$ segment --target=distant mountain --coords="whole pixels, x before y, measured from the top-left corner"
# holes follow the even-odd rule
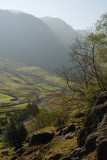
[[[65,46],[68,48],[68,45],[72,45],[71,44],[74,40],[76,37],[80,37],[82,33],[79,33],[79,32],[75,30],[69,25],[64,21],[58,18],[47,17],[43,17],[42,20],[42,21],[48,25],[52,30],[56,36],[63,44]]]
[[[53,73],[55,69],[60,67],[61,66],[66,63],[69,58],[67,44],[71,44],[72,40],[74,37],[79,35],[79,33],[74,30],[68,25],[63,21],[59,19],[53,20],[52,21],[53,27],[47,22],[46,18],[40,19],[31,15],[25,13],[21,13],[16,11],[0,10],[0,57],[12,58],[18,61],[19,62],[23,62],[27,64],[28,65],[41,67]]]
[[[19,14],[19,13],[23,13],[23,12],[15,10],[9,9],[8,11],[12,13]]]

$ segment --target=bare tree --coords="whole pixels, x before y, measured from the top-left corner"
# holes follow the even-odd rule
[[[95,86],[97,84],[100,90],[103,91],[107,89],[107,84],[104,79],[103,76],[102,66],[99,62],[98,60],[97,53],[102,46],[104,49],[104,43],[101,38],[97,37],[100,36],[92,32],[84,39],[76,39],[74,43],[71,47],[70,45],[70,54],[71,64],[72,64],[70,68],[62,67],[58,72],[58,73],[66,82],[69,89],[75,92],[82,93],[83,95],[85,94],[85,90],[83,89],[88,89],[90,86],[91,85]]]

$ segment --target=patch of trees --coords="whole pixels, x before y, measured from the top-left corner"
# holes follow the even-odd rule
[[[12,118],[15,122],[16,123],[21,122],[25,120],[30,116],[35,116],[39,113],[39,109],[37,104],[33,103],[28,103],[28,104],[25,109],[24,109],[21,111],[16,111],[13,113],[7,112],[6,114],[6,118],[2,119],[0,119],[0,128],[2,128],[2,129],[6,126],[8,118]]]
[[[12,116],[12,114],[8,116],[13,118],[15,122],[20,122],[26,119],[30,116],[35,116],[39,113],[39,109],[37,105],[37,104],[32,103],[28,103],[28,104],[25,109],[21,111],[16,111]]]
[[[0,122],[0,129],[6,125],[7,121],[8,120],[4,118],[2,119],[1,117]]]
[[[62,67],[59,71],[58,69],[58,74],[63,78],[67,85],[67,86],[72,93],[78,94],[84,96],[86,100],[94,102],[99,92],[107,90],[107,13],[101,16],[101,17],[97,22],[94,29],[87,33],[89,34],[84,38],[79,39],[77,38],[74,43],[70,46],[70,51],[71,67],[67,68],[68,67]]]
[[[3,130],[3,135],[2,140],[5,146],[15,147],[15,149],[17,149],[23,146],[22,145],[22,144],[25,140],[27,136],[27,131],[24,125],[22,124],[24,123],[18,123],[17,125],[11,117],[8,121],[8,123],[4,131]]]
[[[30,123],[30,127],[29,125],[28,127],[30,131],[34,131],[42,128],[49,127],[60,127],[66,124],[68,120],[68,111],[67,111],[63,109],[59,110],[52,110],[54,111],[41,110],[41,112],[36,116],[36,120],[33,121],[31,125]]]
[[[27,136],[27,131],[25,127],[22,122],[23,121],[27,118],[32,115],[33,116],[37,115],[39,112],[39,110],[37,104],[32,103],[28,103],[28,104],[24,110],[22,111],[16,112],[12,114],[11,113],[7,113],[7,119],[5,125],[5,127],[2,133],[2,140],[4,144],[4,146],[16,147],[14,148],[17,149],[21,147]]]

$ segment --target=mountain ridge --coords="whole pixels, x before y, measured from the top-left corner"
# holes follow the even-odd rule
[[[43,16],[42,21],[50,27],[55,34],[56,36],[63,44],[64,45],[65,45],[67,49],[68,47],[68,45],[71,44],[76,37],[80,37],[80,33],[79,33],[75,30],[68,24],[63,20],[59,18],[45,17],[44,18]]]
[[[23,12],[18,14],[11,12],[7,10],[0,10],[0,49],[1,47],[0,57],[12,58],[18,61],[19,62],[26,63],[27,65],[36,66],[46,69],[47,71],[54,72],[58,67],[59,69],[62,65],[66,64],[69,58],[68,53],[68,48],[67,44],[69,44],[70,43],[71,45],[71,41],[68,43],[69,39],[67,41],[68,30],[66,34],[63,27],[63,25],[61,24],[61,20],[58,19],[60,25],[60,27],[55,23],[57,29],[56,34],[49,25],[44,22],[41,19],[29,14],[23,13]],[[70,39],[74,39],[73,36],[73,31],[75,34],[76,30],[72,30],[72,34],[70,31],[69,36],[69,37],[73,37]],[[66,27],[64,28],[69,28],[70,26],[68,25],[63,21]],[[61,31],[58,35],[58,31],[62,30]],[[63,34],[63,30],[65,34],[64,36]]]

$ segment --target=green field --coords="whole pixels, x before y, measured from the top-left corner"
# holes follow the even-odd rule
[[[14,98],[5,94],[0,93],[0,104],[3,103],[7,103],[12,102],[10,101]]]
[[[24,64],[21,64],[14,62],[13,61],[4,59],[5,60],[0,60],[0,107],[1,105],[0,112],[0,118],[4,118],[7,112],[13,112],[17,110],[23,110],[26,106],[28,97],[35,97],[35,95],[37,95],[41,98],[43,98],[48,97],[53,95],[62,88],[62,84],[63,86],[61,79],[53,74],[48,73],[47,71],[38,67],[30,67]]]
[[[8,107],[4,107],[0,108],[0,113],[3,113],[6,112],[4,113],[9,112],[13,112],[17,110],[21,110],[25,109],[25,108],[27,104],[28,103],[23,103],[25,104],[20,104]]]
[[[10,95],[16,97],[21,97],[25,96],[25,95],[35,91],[40,95],[46,92],[50,92],[54,91],[59,90],[61,89],[62,85],[61,79],[53,74],[51,74],[43,69],[42,69],[38,67],[31,67],[27,66],[24,64],[20,64],[13,62],[5,60],[4,61],[0,61],[0,91],[1,93],[5,93],[8,95]],[[3,98],[1,96],[1,103],[2,101],[4,102]],[[8,96],[7,99],[9,98]],[[5,97],[4,98],[5,100]]]

